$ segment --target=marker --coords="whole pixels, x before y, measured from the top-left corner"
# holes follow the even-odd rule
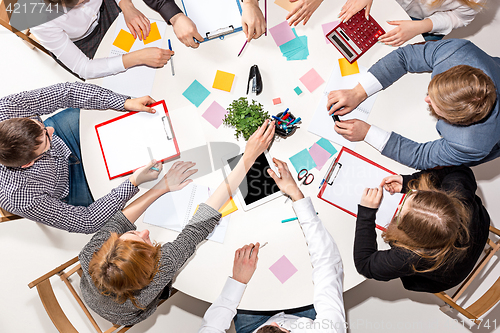
[[[173,60],[172,55],[170,59],[171,66],[172,76],[176,75],[175,74]],[[168,41],[169,50],[172,51],[171,42],[169,38]]]
[[[151,148],[149,147],[147,147],[150,158],[150,160],[154,160]],[[150,168],[150,170],[157,171],[157,172],[161,171],[157,168],[153,166],[153,167]]]
[[[296,117],[296,119],[292,121],[290,125],[294,125],[294,124],[299,122],[301,119],[299,116],[297,119]],[[288,127],[288,124],[287,125]]]
[[[331,116],[334,122],[341,122],[341,121],[338,115],[332,114]],[[332,109],[335,103],[330,107],[329,112]]]
[[[325,179],[322,179],[321,183],[320,184],[319,188],[320,190],[325,181]]]
[[[292,221],[298,220],[298,217],[296,217],[287,219],[281,221],[281,223],[284,223]],[[320,213],[316,212],[317,215]]]
[[[243,46],[237,56],[239,57],[248,43],[248,40],[246,40]]]

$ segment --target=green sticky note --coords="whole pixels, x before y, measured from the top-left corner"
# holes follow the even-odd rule
[[[289,159],[298,174],[302,169],[312,170],[311,169],[317,166],[314,160],[307,149],[305,149],[291,157]]]
[[[337,151],[333,145],[332,146],[331,142],[324,138],[321,138],[321,139],[317,141],[317,144],[327,151],[333,156]]]
[[[210,93],[205,87],[196,80],[194,80],[192,84],[186,89],[182,95],[185,97],[192,103],[197,107],[207,98]]]
[[[298,96],[299,95],[302,93],[302,89],[301,91],[300,87],[296,86],[298,87],[294,88],[294,90]]]

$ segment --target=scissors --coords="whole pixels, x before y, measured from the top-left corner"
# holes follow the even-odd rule
[[[314,176],[311,172],[310,174],[307,169],[302,169],[298,174],[298,179],[300,183],[301,181],[303,185],[307,185],[311,184],[314,180]]]

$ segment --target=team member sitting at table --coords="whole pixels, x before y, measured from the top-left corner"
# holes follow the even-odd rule
[[[138,170],[110,193],[94,202],[86,181],[81,159],[79,129],[79,108],[92,109],[106,109],[153,112],[147,105],[155,101],[148,96],[141,98],[131,99],[95,85],[80,83],[64,83],[0,98],[0,207],[12,213],[56,228],[79,233],[93,233],[100,229],[109,218],[124,207],[126,202],[139,191],[137,186],[144,182],[156,179],[159,173],[150,169],[152,164]],[[52,113],[62,108],[68,108],[42,122],[39,116]]]
[[[123,210],[116,213],[91,240],[82,250],[79,257],[83,272],[81,287],[83,299],[90,308],[109,321],[121,325],[133,325],[149,317],[155,311],[160,300],[170,297],[171,283],[176,273],[193,254],[197,245],[209,235],[219,222],[221,215],[218,211],[237,188],[257,158],[268,147],[274,136],[274,122],[267,121],[251,136],[246,145],[245,152],[235,168],[204,204],[200,204],[198,209],[188,224],[173,242],[162,245],[150,242],[148,230],[137,231],[134,223],[157,198],[170,191],[176,191],[186,186],[192,180],[186,180],[195,170],[188,171],[195,164],[179,162],[175,163],[167,174],[154,187]]]
[[[394,132],[390,133],[360,120],[354,119],[335,123],[335,131],[351,141],[366,141],[384,155],[412,168],[424,170],[440,166],[461,165],[474,166],[491,160],[500,156],[500,101],[498,97],[500,84],[500,58],[491,57],[469,41],[457,39],[451,39],[407,46],[397,49],[374,64],[353,89],[333,91],[328,94],[327,110],[338,115],[347,114],[369,96],[380,90],[388,87],[408,72],[415,73],[432,72],[432,78],[428,87],[428,95],[425,100],[432,115],[438,119],[436,128],[442,138],[427,143],[417,143]]]
[[[358,210],[354,248],[354,260],[358,272],[368,278],[384,281],[400,278],[406,290],[435,293],[450,289],[464,280],[473,269],[485,246],[489,232],[490,218],[480,199],[475,193],[477,186],[472,170],[464,166],[455,166],[434,170],[430,170],[404,176],[398,175],[385,177],[379,189],[365,189]],[[378,251],[375,231],[376,213],[383,195],[382,185],[392,194],[396,192],[407,193],[395,216],[381,237],[392,246],[390,250]]]
[[[314,285],[314,306],[307,309],[281,311],[275,314],[246,311],[239,311],[234,320],[237,333],[307,332],[345,332],[345,316],[343,300],[343,270],[341,257],[335,241],[325,228],[317,215],[310,198],[305,198],[295,182],[288,168],[287,164],[277,159],[272,159],[280,172],[280,177],[270,169],[268,171],[282,192],[286,193],[293,201],[292,205],[296,213],[307,243],[313,269],[312,277]],[[228,278],[221,294],[205,313],[199,333],[224,332],[229,329],[232,320],[246,287],[256,268],[260,243],[256,243],[255,248],[252,243],[236,251],[232,277]]]

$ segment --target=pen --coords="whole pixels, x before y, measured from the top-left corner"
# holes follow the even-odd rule
[[[248,43],[248,40],[246,40],[243,46],[237,56],[239,57]]]
[[[265,242],[264,244],[259,247],[259,250],[266,246],[268,243],[269,242]],[[251,256],[253,252],[253,250],[255,247],[255,246],[251,249],[250,256]]]
[[[170,59],[171,65],[172,76],[176,75],[175,74],[173,60],[173,54]],[[171,42],[169,38],[168,41],[169,50],[172,51]]]
[[[297,118],[290,123],[290,125],[292,125],[299,122],[301,119],[299,116],[298,118]],[[288,123],[287,126],[289,125]]]
[[[147,147],[150,158],[150,160],[154,160],[151,148],[149,147]],[[157,171],[157,172],[161,171],[157,168],[153,166],[153,167],[150,168],[150,170]]]
[[[331,116],[334,122],[341,122],[341,121],[338,115],[332,114]],[[332,109],[335,103],[330,107],[329,112]]]
[[[292,221],[298,220],[298,217],[296,217],[287,219],[281,221],[281,223],[284,223]],[[320,213],[316,212],[317,215]]]

